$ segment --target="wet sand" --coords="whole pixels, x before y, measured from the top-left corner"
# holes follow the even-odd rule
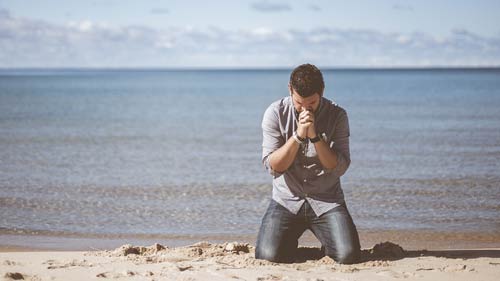
[[[219,235],[215,234],[209,235],[153,235],[149,234],[139,235],[105,235],[70,233],[46,232],[12,231],[2,230],[0,234],[0,252],[11,251],[73,251],[106,250],[112,249],[124,244],[147,245],[158,243],[172,247],[191,245],[199,241],[209,241],[213,243],[223,243],[227,241],[246,241],[251,244],[255,244],[256,235]],[[359,230],[361,248],[368,248],[382,241],[391,241],[408,250],[433,249],[467,249],[490,248],[500,248],[500,232],[464,232],[426,231],[394,230]],[[319,242],[310,231],[306,231],[299,241],[299,245],[320,247]]]

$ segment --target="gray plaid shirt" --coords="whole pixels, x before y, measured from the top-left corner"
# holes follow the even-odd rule
[[[337,166],[333,169],[327,169],[323,167],[316,153],[314,145],[308,140],[301,146],[293,163],[285,172],[279,173],[271,169],[268,156],[283,145],[292,135],[297,128],[296,111],[293,105],[291,97],[288,96],[271,104],[265,112],[262,123],[263,137],[263,149],[262,160],[265,167],[273,176],[273,189],[272,198],[291,212],[297,214],[305,200],[308,201],[316,215],[318,216],[345,202],[340,182],[340,178],[346,171],[350,163],[349,138],[350,133],[347,114],[345,110],[333,102],[323,97],[315,114],[315,121],[316,131],[337,155]]]

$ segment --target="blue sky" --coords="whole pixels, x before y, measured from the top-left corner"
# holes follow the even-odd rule
[[[307,61],[325,67],[464,66],[500,66],[500,1],[471,0],[439,1],[382,0],[362,1],[284,1],[272,0],[240,1],[218,0],[209,1],[111,0],[78,1],[73,0],[0,0],[0,67],[290,67]]]

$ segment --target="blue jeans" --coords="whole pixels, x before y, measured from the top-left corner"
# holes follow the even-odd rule
[[[326,255],[332,258],[337,262],[346,264],[355,263],[360,259],[360,246],[358,234],[355,226],[345,204],[337,207],[317,217],[307,200],[296,215],[292,213],[272,199],[263,219],[257,239],[255,255],[256,259],[263,259],[275,262],[293,262],[299,239],[306,229],[311,230],[321,243]]]

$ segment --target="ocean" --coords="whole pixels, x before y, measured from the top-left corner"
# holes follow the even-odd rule
[[[261,122],[263,113],[270,103],[288,94],[289,69],[222,70],[102,69],[36,69],[0,70],[0,236],[3,244],[22,242],[34,247],[38,246],[28,235],[87,237],[221,237],[256,236],[263,215],[271,197],[271,178],[261,164]],[[500,233],[500,69],[332,69],[323,71],[326,85],[325,96],[347,110],[350,125],[351,167],[341,179],[348,206],[358,229],[362,231],[427,231]]]

